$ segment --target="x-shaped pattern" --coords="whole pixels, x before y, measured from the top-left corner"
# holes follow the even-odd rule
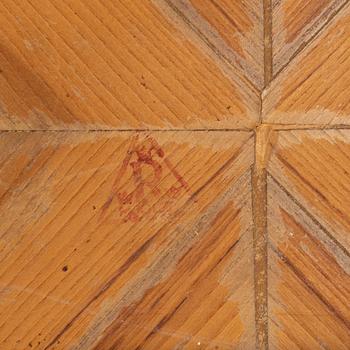
[[[0,5],[0,165],[0,260],[0,349],[255,349],[348,349],[350,342],[349,330],[350,166],[349,96],[350,88],[350,6],[347,0],[317,1],[200,0],[106,1],[4,1]]]

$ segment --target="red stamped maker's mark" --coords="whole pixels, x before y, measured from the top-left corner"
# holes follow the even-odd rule
[[[189,191],[188,185],[166,156],[163,150],[153,137],[148,136],[143,140],[139,140],[137,135],[132,141],[114,182],[111,193],[108,199],[102,207],[102,214],[103,216],[115,198],[118,202],[120,214],[125,221],[139,222],[148,210],[152,210],[153,213],[162,214],[168,209],[170,204],[180,195],[182,191]],[[129,183],[130,175],[133,183],[131,191],[125,191],[123,182]],[[167,175],[171,175],[176,182],[172,185],[167,185],[164,179]]]

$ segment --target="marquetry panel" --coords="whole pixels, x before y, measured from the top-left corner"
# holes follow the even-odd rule
[[[338,130],[324,131],[283,131],[278,133],[268,170],[268,229],[269,247],[268,254],[269,268],[268,273],[269,337],[271,349],[347,349],[350,342],[350,310],[349,306],[350,286],[349,222],[350,168],[349,170],[350,132]]]
[[[350,57],[348,53],[350,48],[350,6],[348,2],[341,11],[335,15],[332,19],[309,44],[283,71],[272,83],[270,87],[263,93],[263,120],[268,123],[297,124],[310,124],[322,127],[330,125],[349,125],[350,111],[350,106],[348,97],[350,89]]]
[[[258,119],[259,97],[255,82],[261,80],[262,63],[261,13],[255,14],[260,10],[256,1],[250,1],[253,6],[234,6],[225,22],[232,26],[230,17],[233,12],[242,19],[234,39],[227,33],[228,27],[215,28],[219,22],[209,23],[200,13],[189,20],[204,24],[211,36],[224,45],[227,55],[218,54],[221,48],[194,29],[192,23],[184,19],[168,1],[102,1],[98,0],[86,1],[23,1],[5,0],[0,3],[0,70],[0,129],[101,129],[160,128],[164,129],[181,128],[243,128],[253,126]],[[219,33],[227,32],[226,41],[218,38]],[[215,14],[222,14],[218,3]],[[203,10],[204,4],[199,4],[199,13]],[[222,3],[224,9],[230,8],[228,4]]]
[[[98,348],[144,349],[211,346],[229,350],[233,347],[252,348],[255,343],[253,257],[251,193],[251,167],[253,160],[253,136],[247,132],[158,132],[153,133],[107,132],[21,132],[0,134],[1,163],[0,176],[1,213],[0,270],[1,292],[0,315],[0,348],[5,349],[69,349],[91,349],[98,344]]]
[[[283,131],[278,133],[278,138],[274,148],[274,152],[269,165],[269,171],[313,217],[323,225],[340,244],[350,250],[350,166],[350,130],[326,130],[324,131]]]
[[[349,349],[350,332],[350,2],[346,0],[117,0],[60,0],[2,0],[0,8],[0,350],[68,350],[275,349]]]
[[[221,56],[230,64],[232,68],[250,80],[259,89],[263,88],[264,64],[263,26],[264,22],[263,15],[263,2],[256,0],[235,1],[225,0],[171,0],[167,2],[189,22],[196,32],[203,36],[209,43],[219,51]]]
[[[269,208],[268,212],[269,256],[269,273],[268,277],[269,293],[269,331],[270,349],[348,349],[350,338],[349,328],[350,320],[350,310],[348,301],[350,297],[350,260],[349,253],[345,251],[329,236],[328,232],[316,222],[299,206],[285,189],[272,178],[269,178],[268,195]]]
[[[272,30],[273,52],[273,67],[274,75],[278,74],[300,51],[304,49],[313,38],[335,15],[345,4],[347,0],[326,0],[322,1],[316,0],[272,0]]]

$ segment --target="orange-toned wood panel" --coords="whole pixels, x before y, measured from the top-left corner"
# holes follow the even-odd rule
[[[323,126],[328,125],[349,125],[350,117],[350,106],[348,97],[350,89],[350,58],[348,53],[350,49],[350,6],[348,3],[306,48],[288,66],[273,82],[264,94],[263,109],[263,118],[265,122],[289,124],[311,124]]]
[[[95,0],[89,1],[43,1],[39,2],[5,0],[0,3],[1,42],[0,47],[0,129],[47,129],[176,128],[240,128],[254,125],[257,118],[259,101],[257,92],[230,66],[201,38],[184,21],[179,21],[173,11],[154,1],[143,1],[137,2],[126,0],[116,2]]]
[[[269,166],[269,171],[308,212],[336,239],[339,244],[350,250],[350,174],[350,130],[334,130],[314,131],[283,131],[278,133],[278,139]]]
[[[321,1],[317,0],[272,0],[272,27],[273,49],[273,62],[274,74],[277,74],[284,66],[288,64],[292,57],[306,46],[315,34],[323,28],[342,7],[346,2],[346,0],[325,0]]]
[[[269,245],[269,333],[270,349],[348,349],[350,341],[350,310],[349,306],[350,290],[350,254],[339,246],[325,230],[299,206],[286,190],[271,177],[268,178],[268,223]]]
[[[253,139],[251,133],[221,132],[158,132],[154,133],[106,132],[22,132],[0,134],[0,209],[2,216],[0,227],[0,284],[2,296],[0,306],[0,347],[4,349],[66,349],[71,346],[77,349],[105,348],[142,349],[185,347],[229,349],[233,347],[253,348],[255,343],[251,194],[251,165],[253,161]]]
[[[195,29],[201,35],[214,47],[218,50],[222,56],[231,66],[235,71],[238,70],[240,74],[246,77],[259,89],[263,88],[264,62],[263,54],[264,50],[263,31],[263,2],[255,0],[240,1],[220,0],[168,0],[168,3],[185,18]]]

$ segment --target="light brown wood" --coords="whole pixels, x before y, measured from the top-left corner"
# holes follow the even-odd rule
[[[119,0],[42,0],[3,0],[0,9],[0,350],[163,350],[198,349],[289,350],[348,349],[350,345],[350,151],[349,96],[350,5],[348,0],[241,0]]]
[[[269,321],[269,337],[271,349],[347,349],[350,341],[349,327],[350,315],[349,303],[350,289],[349,265],[350,261],[349,254],[345,251],[329,237],[328,232],[315,221],[305,211],[273,178],[269,178],[269,221],[268,225],[269,239]]]
[[[187,20],[196,31],[200,35],[209,43],[236,72],[249,79],[252,84],[259,90],[263,88],[264,64],[263,60],[264,44],[262,40],[263,36],[263,5],[262,1],[252,0],[241,2],[225,0],[164,0],[164,2],[168,2],[172,7],[176,11]]]
[[[173,128],[240,128],[253,126],[258,118],[259,98],[257,90],[234,68],[235,62],[228,64],[201,36],[192,32],[187,24],[177,18],[177,13],[164,1],[141,1],[137,3],[129,0],[117,1],[42,1],[38,2],[5,0],[0,3],[1,49],[0,56],[1,76],[0,84],[1,129],[50,129]],[[261,58],[260,64],[248,62],[243,64],[240,72],[250,65],[258,67],[252,69],[252,74],[258,78],[263,63]],[[245,46],[255,48],[254,43],[248,43],[240,48],[243,56]],[[231,49],[229,57],[237,56]],[[242,16],[244,8],[237,13]],[[237,45],[242,41],[238,36]],[[261,22],[257,31],[261,30]]]
[[[274,75],[276,75],[302,50],[303,50],[319,31],[322,31],[326,23],[332,20],[336,13],[340,11],[347,1],[345,0],[310,0],[306,1],[302,0],[272,0],[272,19],[273,57],[274,63],[273,65]]]
[[[269,336],[271,348],[276,349],[312,348],[347,349],[350,342],[350,313],[349,300],[350,296],[349,211],[349,163],[350,131],[296,131],[290,132],[280,131],[269,166],[268,187],[269,280]]]
[[[350,184],[349,180],[350,168],[350,130],[329,130],[325,131],[294,131],[288,132],[282,131],[278,133],[278,142],[276,143],[274,155],[271,159],[269,171],[276,179],[312,215],[338,242],[348,250],[350,249],[350,239],[349,235],[350,225],[349,215],[350,209]]]
[[[7,348],[34,346],[40,348],[66,349],[73,343],[76,349],[99,348],[108,348],[113,345],[122,348],[169,348],[186,344],[216,345],[224,349],[236,345],[252,347],[255,342],[250,169],[252,162],[253,137],[248,133],[193,133],[189,132],[145,134],[87,133],[8,133],[1,136],[2,169],[0,175],[2,187],[1,256],[1,287],[3,298],[1,304],[0,343]]]
[[[279,123],[293,125],[313,124],[322,127],[330,125],[349,125],[349,120],[350,113],[348,97],[350,86],[350,78],[349,69],[350,61],[348,53],[350,46],[350,5],[348,4],[338,13],[332,19],[317,36],[283,71],[263,94],[263,120],[267,123]]]
[[[256,347],[260,349],[268,349],[268,308],[267,261],[267,246],[268,242],[267,229],[267,167],[270,155],[270,139],[273,133],[270,127],[261,124],[257,129],[255,135],[255,159],[252,177],[252,200],[254,220],[254,257],[255,279],[255,308],[256,330]]]

